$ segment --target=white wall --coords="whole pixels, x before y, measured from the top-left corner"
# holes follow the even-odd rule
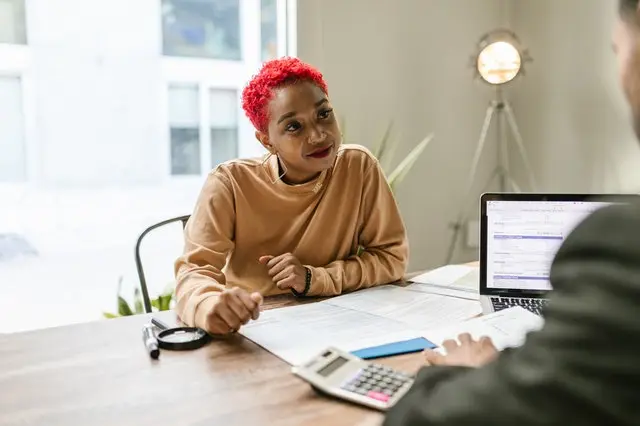
[[[401,140],[396,160],[400,159],[428,133],[433,132],[437,136],[399,189],[397,195],[410,237],[411,247],[410,269],[417,269],[439,265],[445,261],[445,253],[452,234],[448,226],[460,208],[473,152],[479,135],[487,105],[492,93],[473,79],[469,61],[476,43],[483,33],[501,24],[504,17],[498,0],[469,1],[465,0],[301,0],[298,5],[298,53],[301,58],[319,67],[325,74],[337,113],[346,117],[348,141],[371,147],[377,142],[389,121],[393,120],[397,135]],[[473,199],[478,195],[484,182],[496,165],[495,147],[490,146],[483,159]],[[475,259],[477,251],[460,248],[457,260]],[[477,207],[471,199],[470,213],[475,214]]]
[[[640,190],[640,149],[631,129],[628,109],[618,83],[618,72],[611,46],[611,35],[616,16],[617,1],[605,0],[514,0],[510,17],[523,42],[527,44],[534,59],[525,78],[519,82],[514,101],[514,105],[526,144],[542,190],[558,192],[562,191],[623,192]]]

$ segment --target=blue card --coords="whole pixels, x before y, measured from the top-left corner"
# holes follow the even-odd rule
[[[362,359],[372,359],[397,355],[418,352],[427,349],[435,349],[437,346],[425,338],[416,338],[409,340],[391,343],[388,344],[357,350],[350,353]]]

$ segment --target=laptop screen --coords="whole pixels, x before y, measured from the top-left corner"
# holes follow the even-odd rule
[[[549,278],[550,267],[557,250],[571,231],[587,216],[596,210],[613,203],[596,201],[487,201],[486,210],[487,221],[486,258],[486,285],[488,289],[495,289],[527,291],[546,291],[551,290]]]

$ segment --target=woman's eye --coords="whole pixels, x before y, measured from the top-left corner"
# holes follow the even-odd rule
[[[286,125],[285,130],[289,132],[293,132],[297,131],[300,127],[300,124],[297,122],[291,122]]]
[[[326,109],[328,110],[323,110],[318,114],[319,118],[324,119],[329,118],[333,110],[331,109]]]

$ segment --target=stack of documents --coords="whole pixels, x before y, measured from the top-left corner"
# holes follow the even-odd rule
[[[479,300],[479,268],[466,265],[448,265],[417,276],[410,281],[413,283],[406,287],[411,290],[450,296],[472,300]]]
[[[424,330],[441,328],[447,325],[468,319],[481,313],[480,302],[430,293],[413,291],[398,286],[388,285],[359,291],[325,300],[321,302],[264,311],[258,320],[250,323],[241,329],[240,333],[288,363],[295,365],[308,360],[329,346],[334,346],[346,351],[354,351],[365,348],[422,337]]]
[[[544,323],[543,318],[521,307],[514,307],[459,323],[455,325],[438,329],[428,330],[423,335],[426,339],[440,347],[444,341],[449,339],[456,340],[460,334],[468,333],[477,340],[484,336],[490,337],[498,351],[510,347],[518,347],[523,344],[528,333],[541,329]]]

